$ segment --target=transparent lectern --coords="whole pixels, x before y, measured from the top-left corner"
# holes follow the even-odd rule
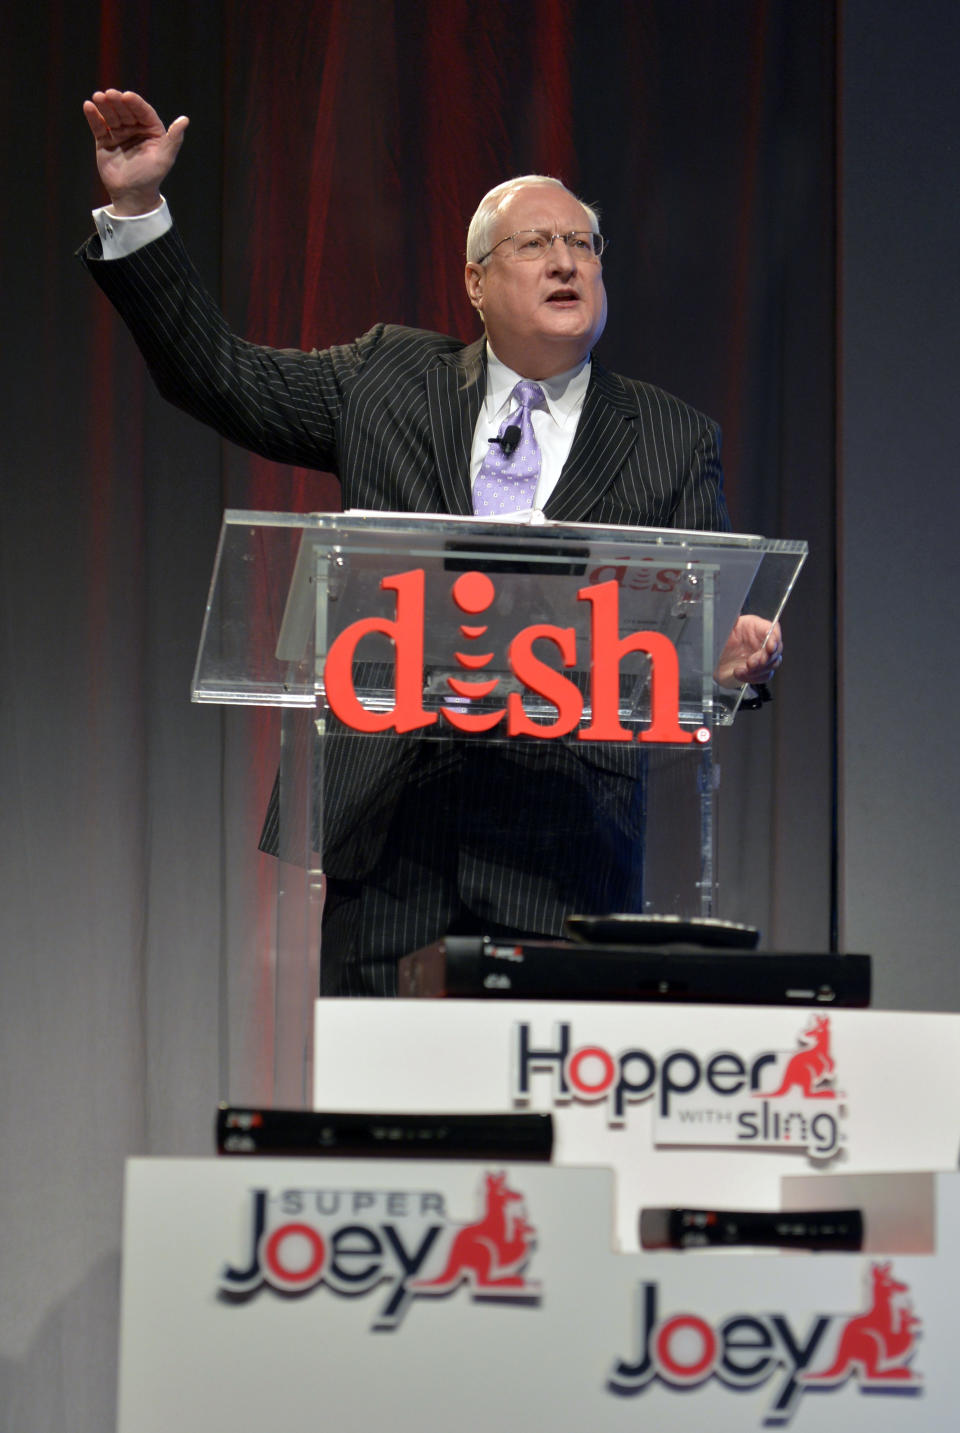
[[[383,869],[414,819],[429,823],[435,799],[452,881],[463,876],[473,919],[530,934],[559,935],[564,913],[606,914],[613,910],[704,916],[716,914],[715,728],[733,723],[744,691],[719,688],[712,676],[728,634],[743,610],[777,621],[806,554],[806,544],[739,535],[554,523],[519,525],[474,518],[371,513],[297,515],[228,511],[224,519],[193,684],[194,701],[282,708],[277,780],[262,843],[280,862],[274,939],[274,1100],[290,1107],[309,1102],[312,998],[332,985],[320,927],[328,892],[396,883]],[[411,818],[414,784],[422,794],[418,817]]]

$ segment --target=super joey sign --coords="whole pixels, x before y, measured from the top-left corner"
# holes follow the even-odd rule
[[[494,654],[483,649],[486,624],[460,622],[463,649],[454,653],[462,674],[446,678],[452,701],[437,712],[423,706],[424,660],[425,572],[422,568],[384,577],[379,587],[395,593],[395,616],[362,618],[346,627],[331,644],[323,670],[327,699],[332,712],[349,728],[362,733],[411,732],[443,721],[462,733],[488,733],[505,720],[507,735],[551,739],[575,733],[577,741],[640,742],[677,745],[709,741],[708,730],[684,731],[679,722],[679,665],[676,646],[662,633],[642,630],[620,637],[619,588],[616,579],[579,588],[576,600],[589,604],[589,653],[577,653],[576,628],[536,622],[519,630],[506,647],[509,671],[522,688],[544,699],[557,712],[554,720],[534,721],[524,709],[522,693],[511,689],[502,705],[469,711],[468,702],[494,697],[501,677],[483,675]],[[361,640],[374,632],[393,641],[395,665],[395,703],[386,710],[371,711],[358,699],[353,678],[354,655]],[[650,723],[644,730],[632,730],[620,721],[620,662],[630,652],[645,652],[650,660]],[[454,604],[464,615],[475,618],[490,608],[497,593],[491,579],[482,572],[468,571],[454,581],[451,594]],[[583,726],[584,695],[575,683],[537,656],[534,649],[537,642],[552,644],[564,668],[584,667],[589,657],[589,721]]]

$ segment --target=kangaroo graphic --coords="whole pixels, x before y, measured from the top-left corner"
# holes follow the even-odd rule
[[[891,1262],[872,1265],[872,1303],[867,1312],[848,1320],[841,1334],[836,1356],[831,1367],[820,1372],[800,1375],[807,1382],[841,1382],[857,1371],[862,1379],[870,1382],[892,1380],[918,1381],[918,1376],[908,1367],[922,1321],[913,1314],[910,1304],[896,1303],[896,1296],[908,1293],[908,1286],[895,1280],[891,1272]]]
[[[485,1178],[485,1206],[483,1215],[478,1221],[461,1227],[454,1238],[444,1271],[434,1279],[411,1282],[408,1287],[413,1290],[452,1290],[465,1278],[478,1290],[528,1288],[522,1273],[522,1267],[533,1248],[536,1229],[522,1217],[522,1209],[510,1210],[509,1206],[522,1204],[523,1195],[507,1186],[505,1174],[487,1174]]]
[[[759,1091],[754,1092],[754,1097],[765,1098],[783,1096],[793,1089],[799,1089],[807,1098],[835,1098],[835,1091],[831,1088],[815,1088],[833,1078],[835,1066],[830,1050],[829,1016],[817,1016],[810,1027],[802,1033],[801,1039],[810,1042],[806,1048],[802,1047],[789,1059],[779,1088],[766,1095]]]

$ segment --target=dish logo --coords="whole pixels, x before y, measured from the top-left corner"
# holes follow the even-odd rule
[[[833,1391],[852,1379],[863,1393],[919,1395],[923,1390],[922,1377],[911,1369],[920,1323],[905,1297],[909,1286],[893,1278],[890,1262],[871,1265],[866,1312],[852,1316],[815,1314],[804,1333],[797,1331],[784,1313],[734,1313],[715,1325],[695,1313],[683,1312],[659,1318],[657,1283],[642,1282],[639,1292],[639,1341],[635,1360],[617,1359],[608,1377],[607,1391],[618,1396],[638,1395],[657,1381],[674,1390],[692,1390],[714,1378],[732,1392],[748,1392],[776,1379],[773,1398],[761,1426],[782,1427],[791,1420],[804,1392]],[[822,1358],[827,1366],[815,1367]]]
[[[519,1022],[513,1063],[512,1093],[515,1104],[530,1103],[536,1078],[550,1075],[553,1103],[605,1103],[609,1125],[624,1125],[629,1104],[651,1101],[656,1142],[663,1144],[806,1150],[813,1159],[832,1159],[845,1138],[840,1129],[843,1095],[834,1088],[835,1063],[831,1052],[829,1016],[815,1016],[790,1051],[765,1049],[749,1056],[723,1048],[705,1055],[688,1048],[676,1048],[659,1055],[639,1046],[610,1050],[596,1043],[576,1044],[570,1021],[556,1024],[551,1043],[536,1043],[530,1023]]]
[[[444,721],[461,733],[489,732],[506,718],[507,735],[550,739],[570,734],[578,727],[584,712],[584,696],[577,685],[534,654],[534,643],[545,642],[555,647],[564,668],[577,667],[576,628],[540,623],[521,628],[507,646],[508,670],[523,689],[545,699],[557,711],[554,721],[535,721],[525,712],[520,692],[510,691],[503,706],[469,710],[469,703],[485,701],[495,693],[501,678],[482,675],[495,654],[477,645],[487,632],[486,624],[461,623],[463,649],[454,653],[463,676],[448,676],[449,702],[439,713],[423,707],[425,571],[418,569],[382,578],[380,588],[396,594],[394,617],[366,617],[347,626],[331,644],[324,667],[325,695],[332,711],[347,728],[363,733],[415,731]],[[590,720],[577,731],[577,740],[677,744],[710,741],[709,730],[686,731],[679,725],[679,664],[675,645],[660,632],[641,630],[620,638],[619,589],[616,579],[578,589],[576,600],[590,604]],[[388,637],[393,642],[395,657],[395,702],[387,711],[371,711],[358,700],[353,680],[353,664],[358,643],[370,633]],[[636,733],[620,722],[620,662],[630,652],[645,652],[650,658],[650,726]],[[456,578],[450,595],[459,611],[475,617],[490,608],[497,592],[490,577],[473,570]]]
[[[264,1189],[251,1190],[249,1261],[245,1267],[224,1266],[219,1283],[219,1295],[230,1302],[247,1301],[264,1286],[284,1295],[301,1295],[323,1285],[336,1295],[366,1295],[386,1282],[389,1292],[371,1328],[390,1332],[400,1325],[413,1298],[450,1294],[465,1283],[475,1300],[539,1303],[541,1285],[527,1280],[526,1269],[535,1248],[536,1228],[525,1219],[524,1195],[508,1186],[506,1173],[485,1175],[479,1218],[461,1225],[447,1219],[443,1194],[429,1191],[291,1190],[273,1194]]]

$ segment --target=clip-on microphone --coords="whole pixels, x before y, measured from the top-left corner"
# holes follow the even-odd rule
[[[521,429],[519,425],[511,424],[504,431],[502,435],[491,437],[488,441],[499,445],[504,456],[510,458],[518,446],[521,438]]]

